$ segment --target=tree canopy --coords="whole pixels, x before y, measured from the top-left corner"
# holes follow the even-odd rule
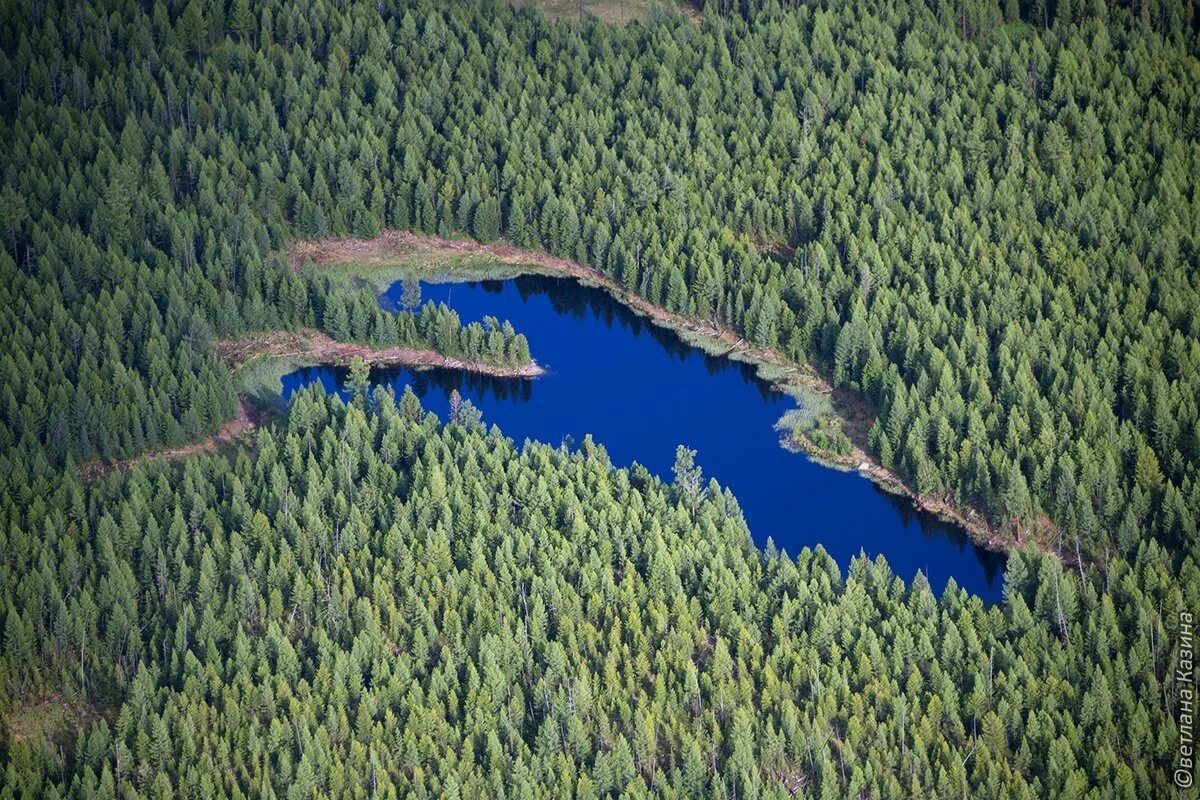
[[[1178,707],[1167,683],[1179,656],[1179,611],[1200,608],[1196,539],[1200,504],[1200,50],[1194,4],[1161,2],[709,2],[699,22],[660,10],[626,26],[557,19],[499,2],[171,0],[57,3],[11,0],[0,17],[0,472],[0,796],[330,796],[1159,797],[1169,791]],[[218,338],[312,326],[361,343],[414,343],[511,362],[529,359],[528,344],[510,325],[470,323],[408,291],[394,314],[372,294],[287,262],[289,239],[377,235],[385,228],[506,241],[590,265],[652,302],[816,367],[876,410],[867,446],[925,494],[975,509],[1017,537],[1049,528],[1084,557],[1077,569],[1030,551],[1011,556],[1005,604],[991,609],[953,586],[937,599],[922,578],[905,588],[882,562],[856,561],[844,577],[825,553],[755,551],[735,503],[684,448],[671,486],[637,468],[614,470],[599,444],[517,447],[462,405],[443,427],[411,396],[378,395],[347,407],[309,391],[250,448],[137,468],[85,485],[78,463],[133,455],[214,433],[237,409],[237,387],[213,349]],[[42,707],[72,710],[79,734],[67,741],[21,732]]]
[[[0,506],[7,577],[0,679],[7,688],[48,684],[75,703],[124,700],[74,742],[72,758],[19,741],[7,745],[4,796],[320,796],[733,797],[960,796],[1005,798],[1162,796],[1171,779],[1175,723],[1162,704],[1181,589],[1169,579],[1169,556],[1150,543],[1134,568],[1122,561],[1083,579],[1052,556],[1012,555],[1003,607],[989,607],[952,585],[938,599],[921,575],[907,588],[881,560],[857,559],[844,577],[825,550],[765,555],[754,546],[734,498],[713,481],[703,487],[689,452],[681,450],[677,481],[666,485],[640,467],[617,470],[590,437],[574,452],[535,443],[519,448],[494,430],[437,421],[414,396],[376,389],[370,411],[311,388],[297,395],[289,419],[232,460],[218,455],[117,473],[85,493],[72,481],[22,507],[23,486]]]

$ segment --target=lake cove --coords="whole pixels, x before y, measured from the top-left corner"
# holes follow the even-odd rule
[[[696,464],[736,496],[757,544],[765,548],[768,538],[789,554],[821,544],[845,570],[855,554],[884,555],[892,571],[909,583],[920,569],[939,593],[951,577],[962,587],[992,602],[1000,599],[1004,557],[975,546],[962,530],[916,510],[907,498],[891,495],[856,473],[831,469],[782,448],[776,422],[798,403],[757,376],[753,366],[703,353],[629,310],[600,289],[582,286],[567,278],[527,275],[508,280],[421,285],[423,300],[450,304],[466,323],[491,315],[509,321],[529,339],[532,355],[550,373],[538,379],[496,378],[441,369],[379,368],[372,373],[373,381],[394,386],[398,394],[409,384],[427,408],[446,419],[453,388],[481,409],[486,425],[497,424],[508,437],[570,444],[590,433],[619,467],[636,461],[669,481],[677,444],[697,450]],[[340,390],[345,372],[329,366],[300,369],[282,378],[285,399],[300,388],[319,382],[330,392]],[[394,284],[380,301],[399,305],[401,285]]]

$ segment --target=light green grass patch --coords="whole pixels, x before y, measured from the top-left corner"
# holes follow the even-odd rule
[[[257,407],[267,410],[286,410],[286,404],[282,395],[283,387],[282,380],[284,376],[302,367],[315,366],[317,362],[292,356],[259,356],[238,367],[235,376],[241,394]]]
[[[85,731],[101,718],[100,709],[84,703],[72,701],[60,695],[52,695],[32,703],[20,704],[8,711],[3,720],[3,744],[8,748],[10,756],[14,753],[23,750],[29,753],[39,753],[49,757],[52,762],[58,762],[62,755],[70,755],[80,731]]]
[[[1009,39],[1014,43],[1018,43],[1026,39],[1036,35],[1037,30],[1035,26],[1025,21],[1018,21],[1006,23],[999,28],[998,32]]]
[[[353,262],[324,265],[316,269],[336,282],[351,286],[372,286],[382,293],[397,281],[414,278],[433,283],[458,282],[480,280],[506,280],[522,274],[547,272],[534,265],[504,264],[485,253],[445,253],[422,251],[399,253],[362,263]]]
[[[775,430],[781,434],[781,444],[787,449],[801,452],[845,456],[851,452],[852,445],[842,428],[841,419],[837,416],[829,396],[807,385],[791,384],[782,388],[798,402],[796,408],[786,411],[775,424]],[[829,466],[834,466],[833,462],[818,458],[820,462]]]
[[[657,0],[512,0],[513,5],[519,7],[540,6],[549,18],[572,20],[591,14],[608,23],[622,24],[635,20],[646,19],[654,6],[661,5],[670,10],[674,10],[677,4],[668,0],[664,2]]]

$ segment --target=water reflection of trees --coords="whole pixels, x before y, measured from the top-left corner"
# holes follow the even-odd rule
[[[518,276],[513,282],[523,303],[536,296],[545,296],[557,314],[582,321],[590,314],[609,328],[618,325],[634,337],[647,334],[673,359],[683,362],[697,356],[710,376],[733,369],[737,369],[744,381],[755,386],[764,401],[779,397],[771,384],[758,377],[756,366],[733,360],[723,355],[713,355],[684,341],[675,332],[655,324],[618,301],[601,288],[582,285],[572,279],[538,275]],[[506,281],[484,281],[476,284],[486,291],[499,294],[503,290]]]
[[[300,367],[291,373],[284,376],[281,380],[283,389],[282,396],[285,401],[291,399],[292,395],[301,390],[315,384],[320,384],[327,393],[335,393],[339,394],[348,373],[347,369],[326,365]]]
[[[372,383],[391,386],[398,396],[403,393],[405,387],[410,385],[417,396],[423,398],[435,390],[446,396],[453,390],[458,390],[464,397],[526,403],[532,399],[533,380],[518,378],[502,378],[442,368],[381,367],[372,372]]]
[[[909,498],[886,491],[872,481],[872,486],[879,494],[883,495],[895,510],[906,529],[915,521],[921,536],[928,541],[947,540],[961,552],[970,548],[980,565],[989,586],[1001,577],[1006,567],[1006,556],[1001,553],[996,553],[974,544],[966,532],[960,527],[943,521],[931,514],[915,507]]]
[[[566,277],[530,274],[507,279],[494,279],[466,282],[461,285],[496,296],[503,294],[507,286],[512,285],[523,304],[535,297],[544,297],[556,315],[581,322],[593,317],[609,328],[618,326],[635,338],[647,334],[674,360],[685,362],[693,357],[699,358],[710,376],[736,369],[746,383],[754,384],[763,400],[779,398],[771,384],[758,378],[756,366],[728,358],[726,354],[714,355],[686,342],[675,332],[655,324],[612,297],[606,290],[593,286],[586,286]],[[453,307],[452,296],[443,297],[436,293],[438,289],[445,288],[447,284],[433,284],[429,287],[431,295]],[[391,311],[396,307],[393,296],[396,289],[393,285],[380,299]],[[501,303],[493,308],[494,315],[502,318],[506,315]],[[536,341],[537,330],[521,330],[528,336]],[[464,318],[464,322],[475,321]]]
[[[501,378],[442,368],[413,368],[401,366],[388,366],[373,368],[370,375],[372,385],[380,385],[392,388],[398,398],[409,386],[420,399],[438,393],[448,397],[456,388],[464,397],[528,403],[532,398],[533,381],[519,378]],[[324,365],[300,368],[283,377],[283,397],[288,400],[296,392],[311,385],[320,384],[327,392],[336,393],[345,398],[344,385],[348,372],[344,367]]]

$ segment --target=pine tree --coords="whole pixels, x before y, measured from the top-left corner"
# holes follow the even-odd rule
[[[500,226],[500,209],[498,201],[492,197],[486,197],[474,209],[472,220],[471,230],[476,239],[482,242],[492,242],[499,238]]]
[[[28,212],[24,197],[16,191],[12,185],[6,185],[0,193],[0,221],[8,235],[14,261],[18,261],[17,244],[17,239],[28,217]]]
[[[328,299],[323,318],[323,326],[332,338],[341,341],[349,341],[351,337],[350,319],[344,299],[339,295],[335,294]]]
[[[351,359],[348,377],[346,383],[346,388],[354,402],[361,407],[366,402],[370,388],[370,367],[363,358],[357,356]]]

